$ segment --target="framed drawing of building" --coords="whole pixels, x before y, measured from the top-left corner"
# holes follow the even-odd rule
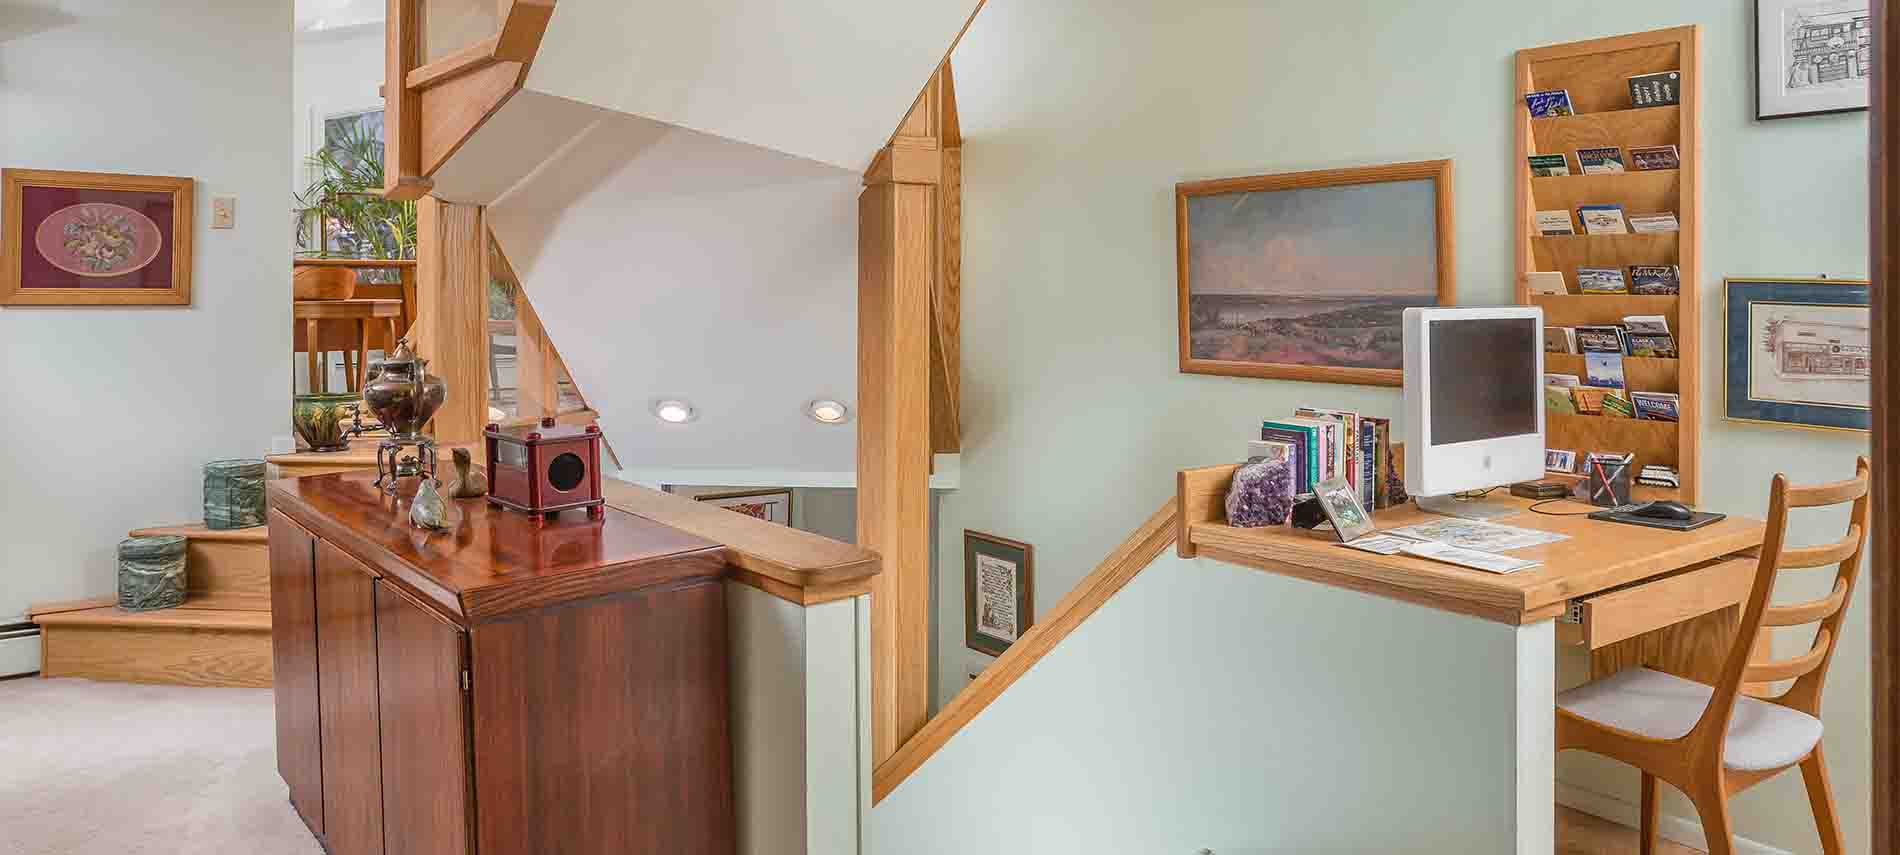
[[[691,497],[696,500],[769,522],[787,526],[792,525],[792,511],[793,493],[787,488],[696,494]]]
[[[59,171],[0,169],[0,306],[189,305],[191,300],[193,183],[190,178]]]
[[[1871,424],[1872,355],[1868,280],[1731,278],[1725,281],[1725,382],[1726,416],[1733,420],[1828,429],[1867,431]]]
[[[1432,161],[1182,183],[1176,187],[1179,364],[1181,372],[1391,386],[1401,384],[1403,309],[1454,303],[1451,160]]]
[[[1869,0],[1757,0],[1757,119],[1788,118],[1868,109],[1873,56],[1873,33]]]

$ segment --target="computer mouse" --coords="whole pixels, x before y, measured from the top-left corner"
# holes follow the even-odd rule
[[[1657,501],[1633,512],[1633,516],[1658,519],[1684,521],[1692,519],[1693,513],[1689,508],[1679,502],[1671,501]]]

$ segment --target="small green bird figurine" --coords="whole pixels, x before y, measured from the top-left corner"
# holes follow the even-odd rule
[[[410,520],[415,526],[428,530],[442,530],[448,528],[449,514],[447,503],[436,489],[437,480],[431,478],[422,480],[419,488],[412,502],[410,513]]]
[[[452,453],[453,464],[457,474],[448,484],[445,491],[448,496],[455,499],[478,498],[485,496],[488,490],[488,478],[483,468],[472,464],[471,452],[463,448],[453,448]]]

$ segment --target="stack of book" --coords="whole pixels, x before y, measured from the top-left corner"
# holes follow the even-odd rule
[[[1675,489],[1680,487],[1678,473],[1675,467],[1651,464],[1642,466],[1636,479],[1637,483],[1647,486]]]
[[[1543,236],[1558,236],[1579,234],[1575,227],[1576,222],[1582,223],[1582,234],[1595,235],[1612,235],[1671,232],[1680,231],[1680,226],[1674,212],[1658,212],[1626,215],[1621,206],[1614,204],[1580,205],[1576,212],[1577,219],[1573,221],[1570,210],[1548,210],[1535,212],[1536,233]]]
[[[1678,352],[1675,339],[1669,330],[1666,317],[1659,315],[1634,315],[1624,317],[1621,324],[1588,325],[1575,327],[1547,326],[1544,331],[1544,350],[1549,353],[1582,354],[1619,354],[1627,356],[1662,358],[1678,358]]]
[[[1334,478],[1343,478],[1355,488],[1364,507],[1370,509],[1391,507],[1393,499],[1389,488],[1393,474],[1390,420],[1347,411],[1315,408],[1299,408],[1292,417],[1263,420],[1260,432],[1262,442],[1286,444],[1285,455],[1293,462],[1296,493],[1312,494],[1320,482]]]

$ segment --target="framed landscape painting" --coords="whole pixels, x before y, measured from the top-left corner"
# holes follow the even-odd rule
[[[4,251],[0,279],[0,306],[190,305],[193,183],[189,178],[77,172],[0,169],[0,227]]]
[[[1729,279],[1725,281],[1725,382],[1726,416],[1733,420],[1815,428],[1865,431],[1871,429],[1871,318],[1869,281],[1818,279]]]
[[[1454,303],[1451,160],[1433,161],[1182,183],[1176,187],[1179,350],[1181,372],[1388,386],[1401,385],[1403,309]]]

